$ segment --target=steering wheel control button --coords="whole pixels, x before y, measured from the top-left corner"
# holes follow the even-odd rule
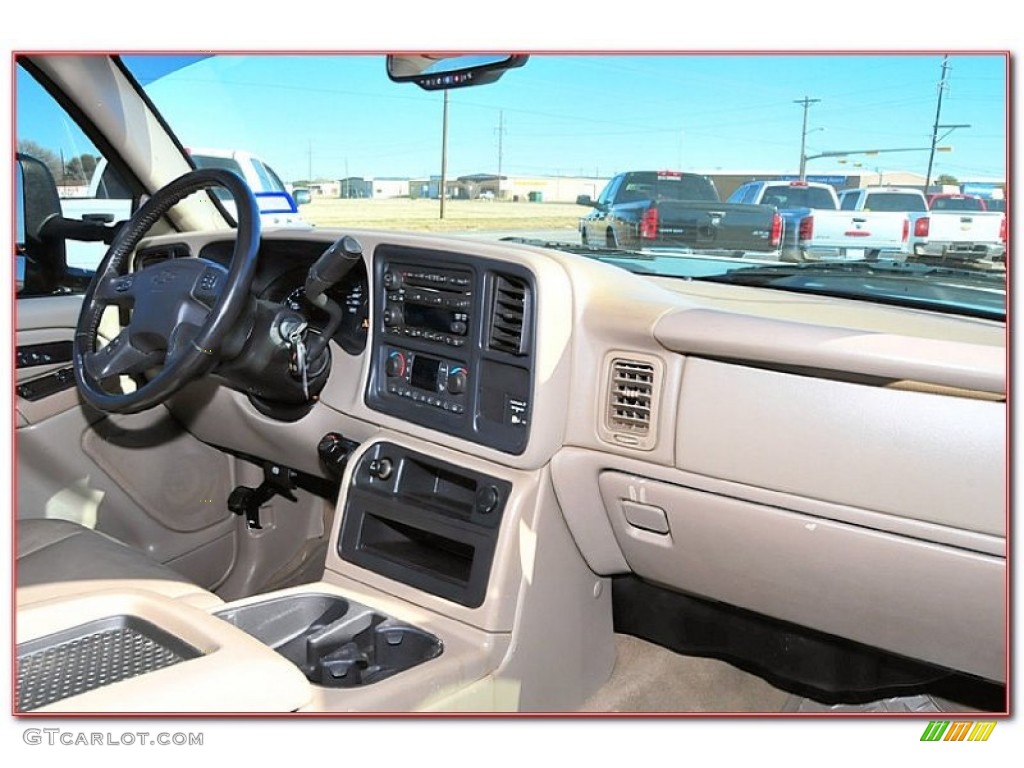
[[[196,283],[193,295],[198,300],[208,306],[211,306],[219,296],[222,283],[221,279],[221,272],[212,268],[207,268],[200,276]]]

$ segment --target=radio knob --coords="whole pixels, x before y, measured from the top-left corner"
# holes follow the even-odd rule
[[[385,325],[392,326],[401,325],[403,321],[403,313],[401,305],[396,303],[391,303],[386,306],[383,313],[383,320]]]
[[[460,320],[455,320],[450,325],[450,329],[451,333],[458,335],[464,335],[467,333],[468,327],[467,323]]]
[[[465,392],[467,384],[467,375],[465,369],[457,369],[449,373],[447,384],[447,391],[451,394],[457,395]]]
[[[383,284],[388,289],[395,289],[401,286],[401,278],[399,274],[390,271],[386,271],[383,277]]]

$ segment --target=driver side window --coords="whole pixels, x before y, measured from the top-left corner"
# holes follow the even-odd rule
[[[73,119],[47,91],[25,69],[18,67],[16,79],[16,159],[23,172],[24,220],[18,224],[24,228],[23,259],[18,266],[19,273],[24,272],[24,285],[18,296],[23,297],[83,292],[108,247],[102,240],[105,230],[130,217],[133,201],[129,188]],[[94,236],[86,240],[72,239],[83,236],[82,230],[68,223],[85,222]]]

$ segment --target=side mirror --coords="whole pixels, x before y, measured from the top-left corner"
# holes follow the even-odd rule
[[[581,194],[577,196],[576,200],[576,204],[578,205],[590,207],[597,207],[597,203],[593,201],[590,195]]]
[[[24,191],[24,175],[20,162],[15,164],[15,241],[14,245],[16,294],[24,289],[26,264],[26,237]]]
[[[49,168],[38,158],[17,151],[15,156],[16,180],[16,249],[15,278],[19,289],[29,282],[32,294],[52,291],[60,282],[66,268],[65,240],[50,236],[51,230],[63,220],[60,200],[55,182]]]
[[[311,201],[311,193],[309,189],[304,188],[294,189],[292,195],[296,205],[300,205],[309,204]]]
[[[529,56],[506,54],[475,54],[469,55],[451,54],[421,54],[417,55],[388,55],[387,60],[387,72],[390,79],[396,82],[413,82],[426,90],[439,90],[485,84],[495,82],[507,71],[524,65]]]
[[[25,244],[25,174],[20,163],[14,163],[14,288],[16,293],[22,293],[22,289],[25,288],[25,269],[26,265]]]
[[[19,162],[15,164],[15,213],[16,217],[15,224],[16,233],[15,248],[17,253],[23,253],[25,248],[26,240],[25,210],[24,191],[24,173],[21,163]]]
[[[19,237],[30,250],[33,240],[41,238],[47,223],[62,216],[62,209],[55,181],[48,167],[40,160],[32,156],[20,152],[16,154],[17,177],[21,184],[21,191],[17,198],[23,212],[19,219],[24,229]]]

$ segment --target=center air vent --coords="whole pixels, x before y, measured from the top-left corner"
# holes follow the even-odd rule
[[[531,306],[529,285],[521,278],[500,274],[494,276],[490,330],[488,338],[489,349],[519,356],[529,354],[529,315]]]
[[[605,437],[617,443],[645,449],[654,446],[654,412],[656,401],[657,376],[659,369],[654,363],[635,359],[613,358],[610,363],[605,416]]]

